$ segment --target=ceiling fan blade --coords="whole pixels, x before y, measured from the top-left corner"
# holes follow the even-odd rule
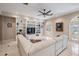
[[[45,14],[48,16],[52,16],[54,14],[52,13],[50,14]]]
[[[43,14],[43,12],[39,10],[39,12]]]
[[[43,14],[40,14],[36,16],[41,16]]]
[[[53,15],[53,13],[49,14],[52,15]]]
[[[50,10],[47,12],[45,13],[50,13],[52,11]]]

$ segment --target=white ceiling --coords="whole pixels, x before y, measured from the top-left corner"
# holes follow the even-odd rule
[[[8,12],[17,14],[21,14],[22,15],[34,17],[40,19],[47,19],[52,17],[56,17],[62,15],[72,12],[77,11],[79,10],[79,3],[29,3],[27,6],[21,3],[0,3],[0,11]],[[53,14],[54,12],[53,16],[49,17],[51,16],[45,18],[42,16],[36,16],[40,13],[37,11],[44,8],[46,8],[48,10],[52,10]]]

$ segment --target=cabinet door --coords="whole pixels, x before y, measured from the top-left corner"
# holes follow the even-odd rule
[[[63,40],[59,40],[58,42],[57,40],[56,47],[56,55],[57,55],[62,51],[63,47]]]
[[[64,38],[63,41],[63,49],[65,49],[67,47],[68,39],[69,38]]]
[[[2,27],[3,31],[2,29],[3,34],[2,32],[3,36],[3,40],[15,40],[16,38],[16,22],[15,18],[7,17],[3,16],[2,22],[3,20],[3,27],[2,25],[3,29]]]

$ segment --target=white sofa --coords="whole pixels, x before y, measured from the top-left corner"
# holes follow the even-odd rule
[[[66,45],[65,42],[64,44],[65,40],[67,41],[67,38],[64,40],[64,36],[61,37],[63,38],[58,37],[58,38],[53,39],[49,37],[45,36],[45,40],[40,41],[42,42],[35,43],[31,43],[30,40],[28,40],[24,37],[21,35],[17,35],[17,41],[19,50],[21,55],[24,56],[54,56],[59,54],[62,50],[66,48],[67,44],[67,43],[66,41]],[[44,40],[44,35],[43,38]],[[39,36],[39,38],[40,38],[40,37]],[[42,40],[42,37],[41,38]]]

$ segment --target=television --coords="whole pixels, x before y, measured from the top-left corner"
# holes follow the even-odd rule
[[[35,34],[35,28],[31,27],[28,27],[27,30],[27,34]]]

